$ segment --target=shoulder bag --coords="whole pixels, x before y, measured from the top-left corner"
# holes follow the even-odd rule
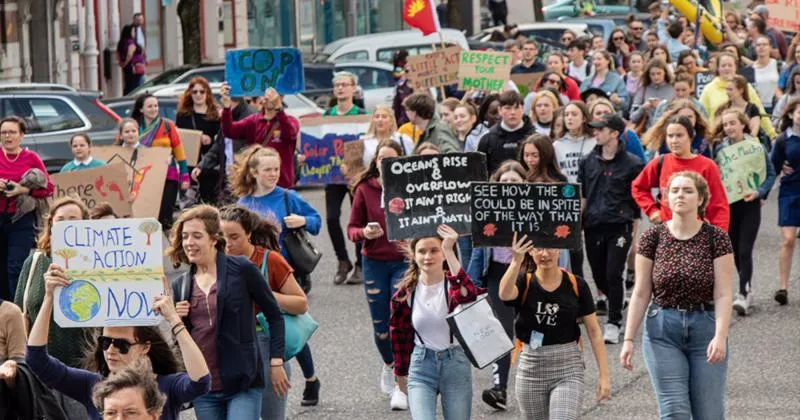
[[[23,300],[22,304],[23,308],[23,318],[25,326],[26,336],[30,331],[31,325],[31,321],[28,315],[28,308],[27,304],[30,288],[32,277],[37,265],[38,261],[42,254],[42,252],[38,250],[34,252],[26,282],[23,295]]]
[[[310,239],[306,229],[302,228],[288,228],[285,236],[283,245],[289,258],[290,263],[298,276],[304,276],[312,273],[319,262],[322,256],[321,252],[316,248]],[[288,191],[284,189],[284,202],[287,215],[291,214],[288,195]]]

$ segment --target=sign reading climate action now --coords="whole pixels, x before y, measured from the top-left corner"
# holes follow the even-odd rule
[[[491,91],[498,90],[502,90],[504,86],[509,79],[513,61],[510,53],[482,51],[461,51],[458,77],[459,81],[459,89],[466,90],[474,89]]]
[[[536,247],[548,248],[577,249],[581,248],[581,206],[580,187],[576,184],[529,184],[471,183],[472,244],[477,247],[500,246],[511,246],[515,231],[519,236],[527,235]]]
[[[486,159],[484,154],[473,152],[391,158],[383,159],[381,163],[382,180],[384,188],[383,201],[386,216],[387,236],[389,240],[400,240],[410,238],[436,235],[437,227],[441,224],[447,224],[461,234],[469,234],[471,221],[470,208],[470,182],[475,181],[487,181]]]

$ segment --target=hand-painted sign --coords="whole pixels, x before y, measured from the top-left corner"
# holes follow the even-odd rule
[[[172,160],[172,154],[170,149],[161,147],[132,149],[119,146],[92,147],[92,155],[110,164],[120,162],[126,167],[133,217],[155,217],[159,215],[161,199],[166,179],[167,170]]]
[[[113,219],[109,220],[83,220],[57,222],[52,229],[52,262],[62,267],[70,279],[70,286],[56,288],[54,299],[55,321],[61,327],[88,327],[154,325],[161,319],[152,306],[154,297],[163,294],[163,255],[161,225],[154,219]]]
[[[706,86],[713,80],[715,76],[713,72],[707,71],[705,72],[697,72],[694,77],[695,77],[695,97],[699,99],[701,95]]]
[[[299,185],[347,184],[349,180],[341,173],[341,166],[345,158],[345,144],[362,138],[368,127],[371,117],[363,114],[363,116],[324,117],[305,119],[301,119],[301,136],[300,141],[301,153],[305,156],[305,161],[300,171]]]
[[[387,236],[389,240],[395,240],[436,235],[437,227],[441,224],[447,224],[460,234],[469,234],[471,221],[469,192],[471,181],[487,181],[486,156],[482,153],[472,152],[390,158],[383,159],[381,171],[384,191],[383,204],[386,216]]]
[[[496,246],[511,246],[515,232],[521,237],[526,234],[536,247],[545,248],[579,249],[581,245],[581,207],[580,186],[576,184],[537,184],[473,183],[471,188],[472,232],[473,245],[477,247]]]
[[[202,145],[202,137],[204,133],[200,130],[186,129],[180,129],[179,127],[178,132],[180,137],[181,143],[184,147],[188,167],[193,167],[197,166],[200,156],[200,152]]]
[[[745,140],[723,148],[714,158],[719,167],[723,184],[725,188],[728,202],[733,203],[742,199],[747,195],[756,191],[766,179],[767,173],[765,154],[762,144],[755,140]]]
[[[302,57],[299,50],[295,48],[249,48],[245,49],[227,50],[225,60],[225,78],[231,89],[229,94],[233,97],[255,96],[260,98],[269,87],[276,89],[282,95],[302,92],[304,88],[304,77]]]
[[[447,86],[458,82],[459,62],[461,47],[449,47],[426,54],[410,56],[406,65],[407,72],[406,76],[411,87],[417,90],[424,90],[432,87]]]
[[[129,197],[130,190],[124,163],[114,163],[101,167],[51,175],[55,187],[54,198],[59,198],[69,195],[78,195],[90,210],[103,202],[108,203],[119,217],[129,217],[133,214]]]
[[[509,79],[512,66],[512,57],[510,53],[501,52],[479,51],[462,51],[460,57],[460,64],[458,76],[460,89],[465,90],[475,89],[479,90],[496,91],[502,90]]]

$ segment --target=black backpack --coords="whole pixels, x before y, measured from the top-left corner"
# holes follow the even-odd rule
[[[0,385],[0,418],[14,420],[69,420],[58,400],[51,389],[46,386],[33,372],[25,362],[17,362],[16,386],[12,389],[8,388],[5,384]]]

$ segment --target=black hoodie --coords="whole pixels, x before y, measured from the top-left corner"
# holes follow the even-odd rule
[[[487,167],[490,177],[501,164],[507,160],[516,160],[518,155],[518,149],[520,144],[529,136],[535,132],[533,126],[528,118],[523,118],[523,124],[520,129],[513,131],[507,131],[503,126],[502,122],[494,125],[489,130],[480,140],[477,151],[485,153],[487,158]]]
[[[638,157],[627,152],[622,144],[612,160],[604,160],[602,156],[602,146],[597,145],[591,153],[580,161],[578,173],[578,181],[581,185],[583,197],[586,201],[583,217],[583,229],[589,229],[610,224],[623,224],[632,223],[639,213],[639,209],[632,196],[631,184],[645,166]]]

